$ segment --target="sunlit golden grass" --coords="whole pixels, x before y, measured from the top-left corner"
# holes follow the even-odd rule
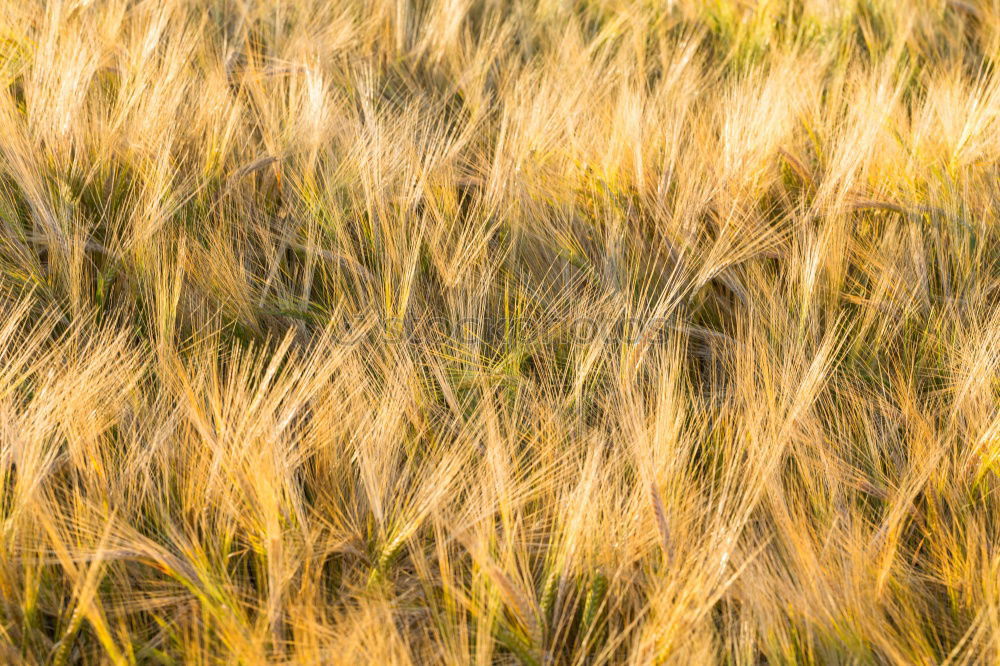
[[[9,663],[596,664],[983,664],[1000,662],[1000,11],[996,0],[11,0],[0,3],[0,661]]]

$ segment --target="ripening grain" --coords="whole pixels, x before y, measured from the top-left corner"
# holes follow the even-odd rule
[[[567,664],[980,664],[1000,662],[1000,3],[992,0],[11,0],[0,3],[0,661],[14,663]]]

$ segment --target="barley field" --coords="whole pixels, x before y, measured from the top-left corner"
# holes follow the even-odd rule
[[[0,4],[0,662],[16,664],[988,664],[1000,661],[1000,1],[977,0],[3,0]]]

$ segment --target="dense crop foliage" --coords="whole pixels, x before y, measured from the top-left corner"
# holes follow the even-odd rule
[[[1000,663],[1000,152],[1000,5],[994,0],[11,0],[0,2],[0,660],[12,663],[731,664]]]

